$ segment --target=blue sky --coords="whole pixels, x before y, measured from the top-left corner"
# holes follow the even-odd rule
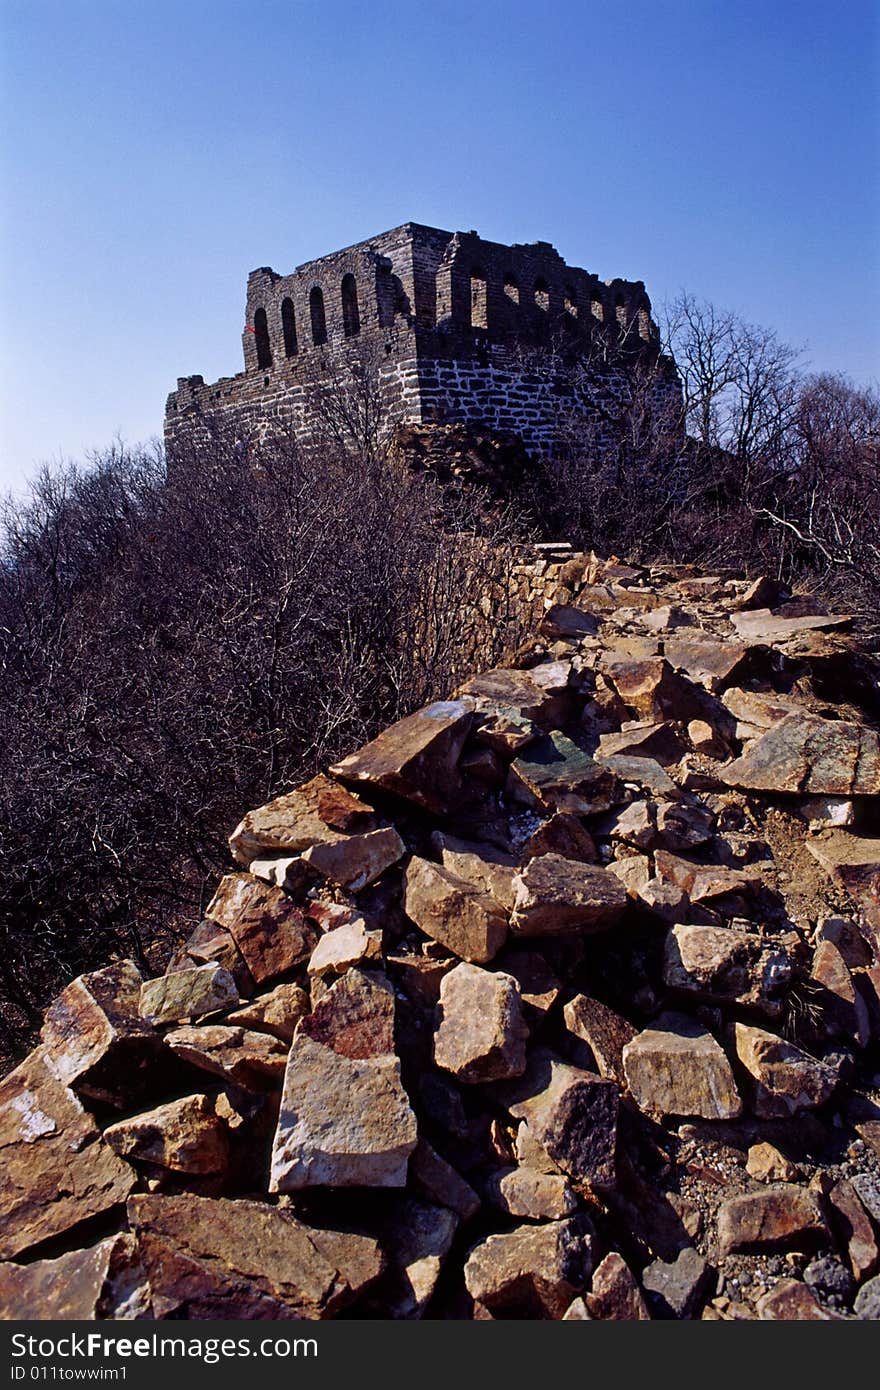
[[[131,442],[160,433],[165,396],[179,375],[200,372],[209,380],[238,370],[246,273],[266,263],[280,271],[409,219],[503,241],[551,240],[568,260],[600,275],[644,278],[655,305],[685,286],[807,347],[813,366],[875,381],[880,370],[880,12],[876,0],[560,0],[434,0],[371,0],[0,0],[2,335],[0,339],[0,488],[17,487],[40,461],[77,456],[120,433]]]

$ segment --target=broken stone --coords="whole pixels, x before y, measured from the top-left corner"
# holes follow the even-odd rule
[[[499,746],[499,752],[513,751],[514,744],[508,741],[505,746],[496,745],[487,735],[489,730],[500,733],[500,726],[494,721],[499,720],[513,726],[509,732],[524,734],[532,725],[532,731],[557,727],[564,721],[571,702],[569,692],[549,691],[533,680],[531,671],[500,668],[470,678],[459,688],[457,695],[475,708],[481,718],[478,740],[488,742],[490,746]]]
[[[880,793],[880,736],[866,727],[839,720],[828,720],[805,714],[791,714],[753,742],[743,756],[722,768],[720,776],[727,785],[744,789],[816,795],[875,795]]]
[[[372,807],[323,774],[296,789],[248,813],[230,837],[230,850],[237,863],[246,867],[253,861],[272,855],[298,856],[315,844],[336,838],[341,831],[362,833],[374,830],[379,822]]]
[[[504,944],[508,930],[508,915],[496,900],[440,866],[414,856],[411,860],[406,873],[404,906],[407,915],[424,933],[445,946],[466,961],[481,964],[490,961]]]
[[[854,1302],[853,1310],[857,1318],[865,1320],[880,1320],[880,1274],[865,1283],[859,1291]]]
[[[139,1016],[138,1005],[142,977],[132,960],[123,960],[97,971],[82,975],[70,983],[47,1009],[41,1033],[47,1057],[51,1057],[53,1070],[61,1082],[87,1097],[114,1105],[119,1104],[146,1079],[157,1057],[161,1044],[152,1027]]]
[[[694,719],[688,722],[687,729],[688,737],[695,752],[704,756],[717,760],[725,760],[729,757],[730,751],[728,745],[715,728],[704,719]]]
[[[519,985],[524,1017],[527,1023],[536,1022],[545,1016],[560,995],[561,989],[560,981],[540,953],[508,946],[495,961],[496,967],[514,978]]]
[[[229,1155],[227,1128],[215,1113],[212,1103],[206,1095],[198,1094],[175,1100],[149,1111],[118,1122],[104,1130],[103,1138],[113,1151],[125,1159],[151,1163],[175,1172],[194,1174],[220,1173],[225,1169]]]
[[[268,993],[257,997],[242,1007],[228,1014],[226,1020],[228,1024],[270,1034],[286,1043],[292,1039],[298,1020],[311,1010],[309,996],[301,986],[289,983],[278,985]]]
[[[751,645],[761,645],[774,646],[804,632],[838,630],[848,627],[852,621],[851,616],[814,614],[786,617],[775,613],[770,609],[757,609],[748,611],[730,613],[730,621],[738,636]]]
[[[134,1236],[118,1233],[87,1249],[74,1251],[53,1259],[38,1260],[22,1266],[11,1263],[0,1263],[0,1305],[4,1319],[18,1320],[63,1321],[124,1320],[147,1319],[151,1316],[150,1290],[138,1256]]]
[[[546,612],[538,630],[541,635],[553,638],[560,638],[577,641],[584,637],[595,636],[599,629],[599,619],[590,613],[570,605],[554,604]]]
[[[375,881],[390,867],[399,861],[406,852],[406,846],[395,828],[389,826],[311,846],[302,855],[303,860],[324,877],[349,892],[356,893]]]
[[[857,836],[845,831],[833,830],[824,832],[806,841],[807,848],[836,883],[842,887],[859,906],[866,930],[873,938],[875,951],[880,957],[880,837]]]
[[[637,1105],[648,1114],[694,1116],[710,1119],[729,1119],[737,1117],[743,1109],[729,1063],[722,1049],[709,1032],[694,1020],[679,1014],[668,1013],[660,1016],[652,1026],[637,1035],[623,1050],[623,1069],[630,1091]]]
[[[792,965],[785,951],[759,937],[727,927],[678,924],[667,935],[664,948],[663,981],[672,988],[694,993],[709,1001],[754,1007],[772,1016],[781,1012],[785,994],[791,982]]]
[[[629,897],[637,900],[645,888],[651,880],[650,860],[644,855],[632,853],[623,858],[611,861],[607,866],[607,871],[615,876],[623,885]]]
[[[135,1174],[102,1141],[97,1125],[70,1090],[53,1074],[54,1057],[40,1046],[0,1082],[0,1259],[10,1259],[124,1202],[135,1182]]]
[[[442,814],[448,807],[459,786],[458,761],[473,719],[471,707],[467,701],[457,699],[431,704],[386,729],[375,739],[331,768],[331,772],[343,781],[389,792],[433,812]]]
[[[286,1056],[284,1045],[276,1038],[266,1033],[225,1025],[203,1025],[177,1028],[166,1035],[166,1045],[181,1059],[198,1068],[222,1077],[244,1089],[261,1091],[279,1082],[284,1070]]]
[[[615,1081],[621,1088],[626,1085],[623,1064],[623,1049],[637,1036],[637,1030],[617,1013],[599,1001],[580,993],[567,1003],[564,1009],[565,1025],[571,1033],[588,1047],[600,1076]]]
[[[622,841],[640,848],[648,849],[652,847],[656,838],[656,822],[655,809],[652,803],[642,800],[638,800],[631,803],[622,810],[613,813],[599,822],[598,833],[609,838]]]
[[[606,764],[598,762],[561,733],[554,731],[534,743],[511,764],[506,790],[513,800],[549,814],[559,810],[579,816],[606,810],[618,800],[619,781]]]
[[[511,1115],[526,1122],[531,1137],[556,1166],[576,1182],[599,1188],[613,1187],[615,1179],[615,1158],[618,1112],[618,1088],[613,1082],[559,1061],[546,1053],[535,1053],[521,1082],[510,1083],[508,1108]],[[538,1163],[527,1166],[542,1167]]]
[[[714,637],[710,632],[700,630],[699,634],[675,636],[664,641],[664,655],[674,670],[681,671],[716,695],[734,678],[748,652],[745,644]]]
[[[706,806],[678,801],[666,801],[659,804],[656,810],[656,822],[657,840],[665,848],[673,851],[694,848],[712,839],[715,831],[715,816]]]
[[[827,1228],[818,1196],[813,1191],[788,1185],[770,1187],[764,1191],[728,1198],[722,1204],[718,1213],[718,1240],[721,1257],[740,1251],[762,1251],[786,1249],[808,1249],[827,1238]]]
[[[677,725],[671,721],[662,721],[633,724],[620,732],[601,735],[596,759],[609,766],[612,760],[622,755],[642,760],[655,760],[664,767],[677,763],[686,751],[686,745]]]
[[[547,854],[531,860],[514,878],[516,897],[510,926],[516,934],[524,936],[556,935],[561,933],[603,931],[619,921],[627,902],[626,890],[617,878],[601,868],[565,859],[559,855]]]
[[[655,796],[670,798],[679,794],[677,785],[654,758],[619,754],[609,756],[601,755],[601,761],[623,781]]]
[[[440,1204],[455,1212],[462,1220],[470,1220],[480,1210],[480,1200],[476,1192],[446,1160],[442,1158],[424,1138],[420,1138],[409,1162],[409,1180],[416,1193],[431,1202]]]
[[[841,1320],[838,1315],[823,1308],[806,1284],[796,1279],[782,1279],[767,1293],[757,1301],[758,1318],[763,1320]]]
[[[520,1076],[525,1069],[527,1028],[523,1020],[519,986],[514,978],[500,972],[490,972],[463,962],[444,977],[440,989],[440,1022],[434,1037],[434,1059],[436,1064],[455,1075],[460,1081],[472,1084]]]
[[[855,987],[852,975],[840,951],[831,941],[826,939],[819,942],[813,958],[812,977],[825,991],[825,1016],[831,1032],[835,1031],[863,1048],[867,1046],[871,1035],[871,1025],[868,1007],[863,996]]]
[[[230,973],[214,962],[190,969],[172,972],[145,982],[140,989],[140,1014],[152,1025],[198,1019],[239,1002],[238,989]]]
[[[768,1142],[760,1142],[750,1147],[747,1156],[746,1169],[750,1176],[761,1182],[784,1183],[796,1182],[800,1174],[797,1166],[789,1161],[778,1149]]]
[[[647,1266],[642,1275],[642,1284],[648,1296],[650,1304],[660,1315],[668,1318],[687,1319],[692,1317],[696,1311],[711,1279],[711,1272],[705,1260],[693,1247],[685,1247],[672,1262],[657,1260]]]
[[[153,1293],[153,1305],[156,1318],[197,1319],[321,1319],[334,1316],[379,1276],[384,1262],[377,1242],[369,1236],[310,1228],[286,1212],[258,1201],[200,1198],[188,1196],[134,1196],[128,1204],[129,1224],[135,1232]]]
[[[560,1173],[548,1174],[520,1166],[493,1174],[487,1184],[487,1198],[496,1206],[510,1215],[531,1220],[556,1220],[564,1218],[576,1209],[577,1201],[566,1177]]]
[[[655,854],[655,868],[658,876],[676,885],[686,893],[692,903],[707,902],[723,898],[751,897],[760,889],[762,882],[760,873],[751,866],[740,869],[733,869],[712,865],[701,865],[674,855],[667,851],[658,849]]]
[[[577,1297],[572,1302],[563,1316],[562,1320],[591,1320],[591,1315],[587,1307],[583,1297]]]
[[[196,928],[180,951],[176,952],[167,966],[166,973],[189,968],[194,964],[216,963],[231,973],[241,996],[248,997],[256,990],[256,984],[229,930],[205,918]]]
[[[381,958],[381,932],[368,930],[363,918],[330,930],[321,938],[311,955],[307,970],[310,976],[332,973],[343,974],[350,966]]]
[[[650,1320],[650,1313],[637,1283],[627,1264],[617,1252],[611,1252],[602,1260],[593,1273],[591,1288],[585,1300],[590,1318],[604,1320]]]
[[[313,1012],[301,1021],[290,1049],[272,1158],[270,1191],[287,1192],[313,1186],[338,1187],[354,1186],[401,1187],[406,1184],[408,1159],[417,1142],[416,1121],[400,1079],[400,1064],[394,1052],[394,991],[384,976],[351,969],[327,993]]]
[[[876,1273],[880,1265],[880,1242],[875,1228],[852,1182],[842,1179],[834,1185],[829,1195],[833,1219],[841,1237],[855,1280],[860,1283]]]
[[[837,1080],[836,1072],[786,1040],[762,1029],[736,1022],[734,1026],[734,1038],[737,1057],[754,1081],[753,1110],[761,1118],[788,1117],[803,1109],[815,1108],[825,1103],[834,1091]]]
[[[445,1206],[431,1205],[408,1197],[395,1200],[375,1229],[388,1265],[385,1272],[371,1293],[371,1302],[379,1307],[382,1317],[411,1320],[422,1317],[435,1288],[458,1226],[457,1216]]]
[[[224,876],[206,913],[207,917],[228,929],[256,982],[261,983],[285,972],[308,959],[318,939],[317,931],[285,894],[245,873]]]
[[[526,861],[546,853],[557,853],[566,858],[587,863],[598,863],[598,853],[592,836],[577,816],[564,812],[557,812],[544,821],[526,841],[522,849],[522,860]]]
[[[456,877],[470,884],[475,888],[493,898],[508,911],[512,908],[514,895],[512,880],[516,862],[510,855],[487,844],[478,844],[458,839],[441,832],[435,832],[431,838],[432,847],[441,857],[443,867]]]
[[[489,1236],[472,1249],[465,1266],[464,1277],[469,1294],[496,1316],[560,1319],[590,1275],[593,1264],[594,1237],[591,1225],[583,1215],[538,1226],[522,1226],[506,1234]]]

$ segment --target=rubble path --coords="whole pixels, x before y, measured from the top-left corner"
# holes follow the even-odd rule
[[[5,1318],[210,1318],[873,1319],[880,1307],[880,662],[861,650],[848,618],[770,582],[630,565],[546,549],[528,573],[539,608],[535,634],[508,668],[478,674],[306,784],[247,814],[230,838],[232,862],[199,925],[160,977],[145,980],[129,960],[75,979],[47,1010],[39,1045],[0,1085],[0,1311]]]

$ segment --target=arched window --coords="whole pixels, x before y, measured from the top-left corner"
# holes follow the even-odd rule
[[[533,294],[535,305],[539,312],[546,314],[549,310],[550,301],[549,288],[545,279],[540,277],[535,281]]]
[[[360,331],[360,323],[357,288],[355,277],[349,273],[344,276],[341,287],[341,293],[344,336],[349,337],[356,336]]]
[[[265,309],[261,307],[254,312],[254,330],[258,367],[263,368],[268,368],[272,366],[272,354],[268,326],[267,315]]]
[[[482,269],[476,267],[471,270],[470,285],[470,323],[472,328],[486,330],[488,326],[487,288],[485,274]]]
[[[281,309],[281,314],[285,356],[289,358],[297,354],[298,348],[293,301],[287,296],[282,302]]]
[[[647,300],[643,298],[640,300],[638,310],[638,326],[639,336],[645,341],[650,341],[652,336],[652,325],[649,306]]]
[[[504,293],[510,308],[518,307],[520,303],[520,292],[518,283],[515,277],[512,273],[508,272],[504,278]]]
[[[614,302],[615,312],[615,316],[619,327],[624,335],[628,330],[628,322],[626,302],[623,294],[619,291],[615,296]]]
[[[600,288],[594,285],[591,292],[591,300],[590,309],[592,317],[598,322],[604,322],[605,314],[605,310]]]
[[[312,337],[314,345],[320,345],[326,343],[327,337],[326,320],[323,293],[319,287],[315,285],[310,292],[309,301]]]
[[[568,331],[572,331],[577,327],[578,309],[577,295],[576,291],[572,285],[569,284],[564,287],[564,323],[565,327]]]

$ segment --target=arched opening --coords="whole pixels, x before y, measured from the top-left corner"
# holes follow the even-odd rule
[[[577,328],[578,310],[577,293],[572,285],[567,284],[564,289],[564,325],[567,331],[573,332]]]
[[[487,286],[485,274],[482,269],[476,267],[471,270],[470,285],[470,323],[472,328],[484,330],[488,328]]]
[[[639,303],[638,310],[638,328],[639,336],[646,342],[651,340],[652,334],[652,325],[649,306],[646,299],[642,299]]]
[[[281,309],[281,315],[285,355],[289,358],[297,354],[298,348],[293,301],[287,296],[282,302]]]
[[[546,315],[549,311],[550,303],[549,287],[545,279],[539,277],[535,282],[533,292],[535,305],[539,312]]]
[[[615,295],[614,304],[616,321],[623,335],[627,333],[628,327],[627,309],[625,297],[620,291]]]
[[[605,312],[604,305],[600,290],[598,286],[594,286],[591,292],[590,312],[593,319],[600,323],[604,322],[605,316]]]
[[[350,273],[344,276],[341,287],[341,293],[344,335],[348,337],[356,336],[360,331],[360,323],[357,288],[355,277]]]
[[[314,345],[320,345],[326,343],[327,339],[326,320],[323,293],[319,287],[315,285],[310,292],[309,302],[312,338]]]
[[[258,367],[263,368],[268,368],[272,366],[272,354],[268,326],[267,315],[265,309],[261,307],[254,312],[254,330]]]
[[[511,308],[518,308],[520,304],[520,291],[518,283],[516,279],[512,273],[508,272],[505,276],[503,286],[505,296]]]

